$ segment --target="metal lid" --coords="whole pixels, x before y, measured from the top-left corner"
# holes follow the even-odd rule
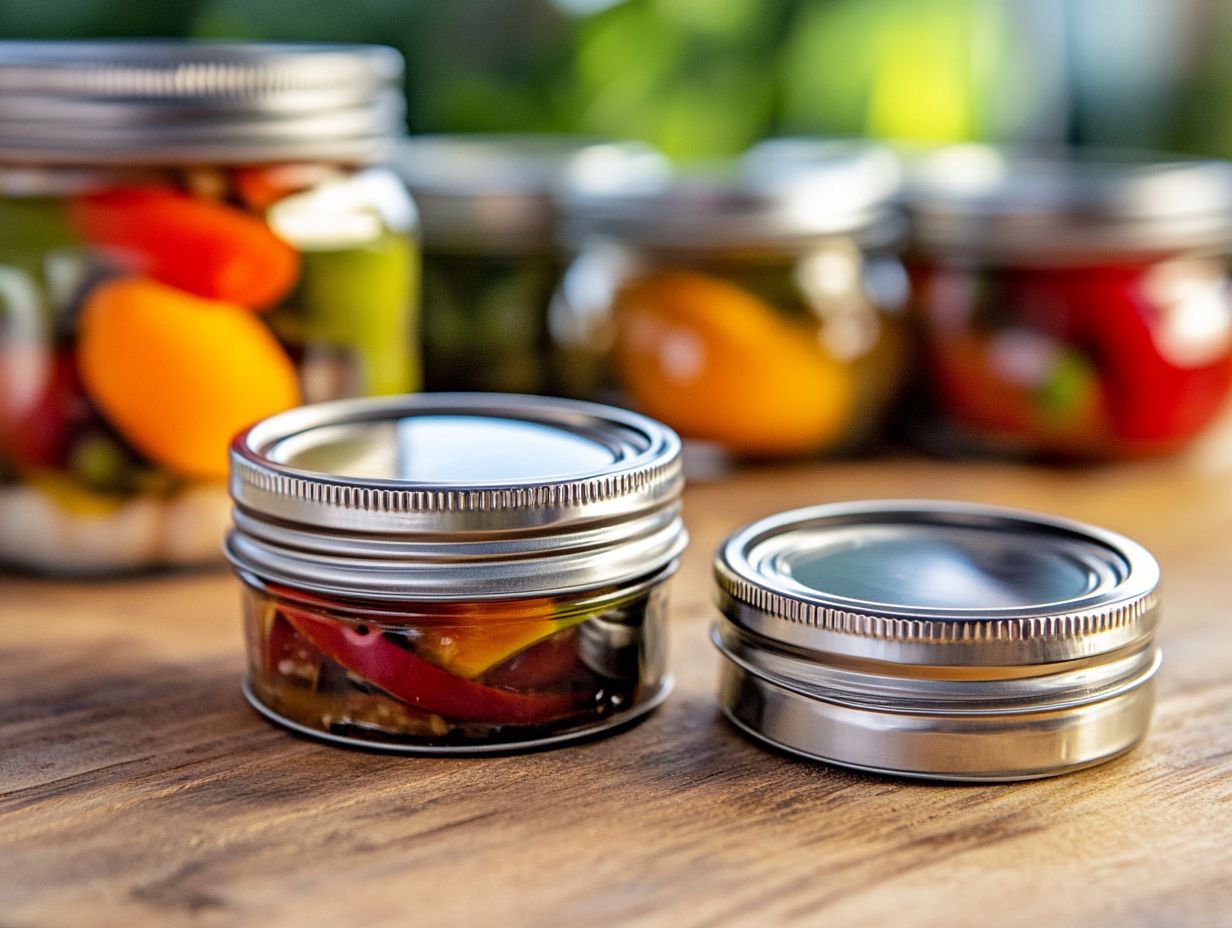
[[[730,537],[719,551],[715,569],[725,612],[736,622],[773,640],[826,652],[901,663],[944,665],[1020,665],[1069,660],[1124,648],[1153,633],[1157,618],[1158,564],[1139,544],[1113,533],[1059,518],[1014,510],[942,501],[874,501],[827,505],[787,512],[758,521]]]
[[[400,599],[465,600],[554,594],[618,584],[663,570],[679,556],[687,540],[680,515],[680,441],[670,429],[641,415],[596,404],[505,394],[430,394],[335,402],[299,408],[264,420],[237,437],[230,453],[235,530],[228,539],[228,554],[238,567],[279,582],[331,594]]]
[[[1158,565],[1145,549],[1120,535],[1071,521],[1009,509],[936,501],[877,501],[828,505],[774,515],[740,530],[721,546],[715,563],[723,616],[711,635],[722,656],[721,707],[736,725],[757,738],[806,756],[860,769],[918,777],[967,780],[1010,780],[1052,775],[1097,763],[1129,749],[1145,735],[1153,703],[1152,681],[1161,661],[1152,636],[1158,619]]]
[[[970,255],[1029,262],[1088,257],[1092,254],[1152,253],[1211,248],[1227,251],[1232,240],[1232,163],[1139,152],[1065,150],[1037,153],[963,144],[920,157],[908,172],[907,200],[916,240],[923,250],[963,252]]]
[[[900,181],[897,160],[887,151],[870,143],[842,142],[819,143],[784,138],[759,145],[735,165],[661,178],[634,187],[614,185],[601,178],[579,178],[566,194],[566,208],[572,240],[594,236],[658,248],[694,250],[783,246],[835,234],[859,233],[865,241],[880,242],[895,239],[901,229],[893,202]]]
[[[578,178],[593,178],[618,186],[647,183],[668,173],[666,158],[648,145],[566,135],[417,135],[401,143],[393,161],[416,201],[423,221],[425,243],[430,247],[514,251],[549,251],[554,248],[557,231],[558,197],[562,189]]]
[[[402,57],[393,49],[379,46],[297,45],[132,40],[97,42],[0,42],[0,162],[81,164],[234,163],[297,160],[321,160],[364,164],[385,158],[392,140],[403,134]]]

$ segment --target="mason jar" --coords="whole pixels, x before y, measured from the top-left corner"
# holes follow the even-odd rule
[[[948,451],[986,451],[1068,458],[1093,458],[1158,454],[1183,448],[1218,419],[1232,387],[1232,295],[1228,273],[1232,236],[1232,165],[1217,161],[1133,154],[1063,152],[1045,155],[961,145],[924,157],[915,167],[907,196],[914,227],[911,263],[915,318],[923,343],[931,408],[918,413],[917,432],[929,446]]]
[[[899,177],[896,160],[882,149],[854,143],[835,143],[812,150],[808,158],[776,170],[779,156],[767,150],[730,170],[687,174],[633,187],[582,177],[567,196],[567,236],[577,252],[551,305],[550,328],[572,394],[615,398],[670,425],[685,438],[712,443],[738,457],[773,457],[837,452],[862,446],[877,434],[899,385],[906,348],[904,322],[908,280],[898,254],[902,226],[892,202]]]
[[[666,663],[667,584],[687,541],[681,515],[680,441],[661,424],[624,410],[560,399],[502,394],[432,393],[398,398],[347,400],[304,407],[266,419],[237,438],[231,455],[235,522],[226,547],[242,585],[248,661],[247,696],[257,711],[290,729],[335,743],[415,753],[468,753],[554,745],[620,727],[644,716],[664,700],[673,685]]]
[[[414,341],[418,269],[415,209],[403,186],[383,163],[402,128],[401,57],[384,47],[129,42],[0,43],[0,562],[57,573],[103,573],[219,561],[228,508],[225,480],[229,439],[250,422],[305,401],[412,390],[420,381]]]
[[[554,394],[560,386],[552,365],[546,322],[548,304],[563,270],[558,240],[559,191],[570,175],[597,176],[616,184],[660,175],[667,170],[664,158],[648,146],[564,135],[457,135],[416,135],[400,145],[396,163],[419,208],[423,226],[423,322],[425,386],[430,390],[472,390]]]

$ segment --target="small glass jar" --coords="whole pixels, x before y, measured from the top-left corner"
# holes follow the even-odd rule
[[[381,164],[402,128],[401,57],[380,47],[98,42],[0,44],[0,563],[60,573],[111,573],[158,566],[218,562],[230,504],[224,486],[230,437],[259,418],[305,401],[412,390],[419,381],[414,339],[418,270],[415,210],[402,184]]]
[[[722,616],[711,636],[723,659],[719,703],[730,720],[748,735],[784,750],[829,763],[889,775],[961,781],[1007,781],[1052,776],[1100,763],[1134,748],[1146,735],[1154,704],[1154,677],[1162,659],[1154,639],[1159,616],[1159,566],[1149,552],[1123,536],[1081,523],[1033,513],[957,502],[884,500],[833,504],[771,515],[731,534],[716,553],[715,570]]]
[[[680,514],[680,440],[666,427],[639,415],[593,404],[504,394],[427,394],[390,400],[351,400],[306,407],[271,417],[237,438],[231,455],[235,526],[226,549],[244,588],[249,700],[262,714],[289,728],[334,742],[414,753],[478,752],[544,746],[594,734],[639,718],[662,702],[672,685],[666,666],[666,584],[687,541]]]
[[[1232,388],[1232,293],[1228,272],[1232,241],[1232,166],[1222,162],[1071,153],[1045,157],[965,145],[927,156],[917,165],[908,196],[915,232],[911,266],[916,317],[925,349],[934,413],[919,416],[917,431],[927,444],[940,450],[1008,452],[1070,458],[1146,455],[1173,451],[1186,445],[1217,419]]]
[[[666,159],[648,147],[634,143],[614,143],[566,135],[465,135],[417,135],[402,143],[395,163],[419,206],[423,227],[423,321],[425,386],[430,390],[470,390],[552,394],[560,390],[551,362],[546,325],[547,308],[563,269],[558,243],[559,191],[570,174],[599,175],[612,184],[661,175],[666,171]]]
[[[579,251],[554,300],[550,320],[557,348],[568,360],[572,392],[600,396],[611,390],[620,400],[669,424],[686,438],[712,442],[740,457],[788,456],[854,449],[876,434],[899,384],[905,350],[902,313],[907,297],[907,278],[896,251],[902,226],[890,202],[899,177],[896,161],[887,151],[854,142],[809,146],[809,157],[775,170],[784,150],[766,146],[746,158],[739,172],[689,175],[639,188],[578,182],[567,197],[570,239]]]

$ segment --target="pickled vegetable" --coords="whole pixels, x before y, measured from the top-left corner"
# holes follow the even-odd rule
[[[827,351],[814,327],[793,322],[772,306],[743,289],[716,278],[690,272],[668,272],[649,275],[623,288],[617,295],[613,315],[616,336],[615,361],[619,378],[639,407],[690,437],[717,441],[737,451],[753,455],[808,452],[838,441],[852,414],[855,388],[850,370]]]
[[[1150,454],[1173,450],[1196,436],[1219,415],[1232,391],[1232,311],[1223,264],[1205,259],[1183,259],[1151,265],[1112,267],[993,269],[981,275],[965,269],[938,268],[921,274],[920,302],[937,398],[954,422],[981,440],[1008,450],[1083,456]]]
[[[302,255],[303,271],[296,318],[305,341],[350,351],[358,363],[359,382],[352,385],[352,392],[368,395],[398,394],[418,388],[420,379],[416,354],[410,351],[390,352],[389,346],[406,340],[417,276],[413,251],[407,238],[387,232],[371,243],[345,250],[305,250]]]
[[[82,315],[77,357],[85,387],[111,424],[136,448],[160,465],[181,476],[222,479],[226,474],[229,439],[246,424],[298,404],[300,396],[295,369],[284,350],[258,318],[237,305],[202,299],[151,281],[128,277],[100,285],[89,295]]]
[[[260,219],[232,207],[161,187],[121,188],[74,199],[69,206],[71,219],[84,238],[112,256],[122,267],[199,296],[257,309],[267,308],[287,294],[298,278],[299,260],[296,250],[276,236]]]
[[[247,592],[252,684],[263,702],[293,721],[336,734],[427,744],[493,744],[569,730],[638,704],[643,678],[656,687],[662,673],[661,656],[642,649],[647,623],[663,620],[649,593],[621,597],[603,593],[604,604],[592,609],[560,599],[444,604],[348,603],[272,588]]]
[[[417,267],[411,204],[390,172],[328,164],[200,165],[139,170],[46,172],[24,182],[62,191],[54,196],[0,198],[0,561],[43,570],[94,572],[219,561],[228,507],[222,486],[231,436],[252,421],[310,398],[320,400],[409,390],[418,385],[418,358],[414,349]],[[287,238],[272,218],[283,213],[318,234],[307,243]]]

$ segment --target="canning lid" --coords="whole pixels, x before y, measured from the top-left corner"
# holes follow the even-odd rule
[[[669,171],[665,157],[645,144],[566,135],[530,135],[450,134],[413,136],[400,144],[393,162],[419,207],[426,246],[470,250],[494,250],[507,253],[550,252],[555,246],[559,213],[559,194],[571,183],[585,178],[620,187],[654,182]]]
[[[1091,254],[1147,254],[1202,249],[1226,252],[1232,239],[1232,163],[1153,153],[1072,149],[1043,152],[1003,150],[976,144],[949,147],[919,158],[907,173],[906,198],[916,242],[924,250],[1027,262],[1090,258]]]
[[[894,200],[899,190],[900,172],[896,158],[887,150],[871,143],[842,141],[807,146],[807,155],[797,140],[778,140],[760,145],[735,164],[656,178],[636,186],[613,184],[600,177],[576,177],[565,195],[568,239],[573,243],[599,238],[655,248],[689,250],[779,248],[833,235],[855,234],[871,246],[897,240],[902,224]]]
[[[1153,677],[1161,659],[1153,640],[1158,617],[1158,565],[1148,551],[1123,536],[1076,522],[1017,510],[941,501],[876,501],[826,505],[773,515],[739,530],[720,546],[715,566],[721,618],[711,637],[724,658],[720,696],[723,711],[741,730],[785,750],[839,765],[894,775],[955,780],[1015,780],[1058,774],[1103,761],[1129,749],[1145,736],[1153,704]]]
[[[553,595],[620,585],[670,569],[686,544],[679,499],[683,483],[679,439],[670,429],[641,415],[591,403],[517,395],[444,393],[332,402],[303,407],[270,417],[239,435],[232,444],[230,489],[234,502],[234,527],[225,545],[232,564],[263,579],[327,595],[388,600],[467,601]]]
[[[245,163],[300,160],[369,163],[385,158],[393,140],[404,133],[404,102],[401,90],[402,58],[394,49],[379,46],[270,44],[131,40],[127,41],[0,42],[0,162],[29,164],[110,164]]]

